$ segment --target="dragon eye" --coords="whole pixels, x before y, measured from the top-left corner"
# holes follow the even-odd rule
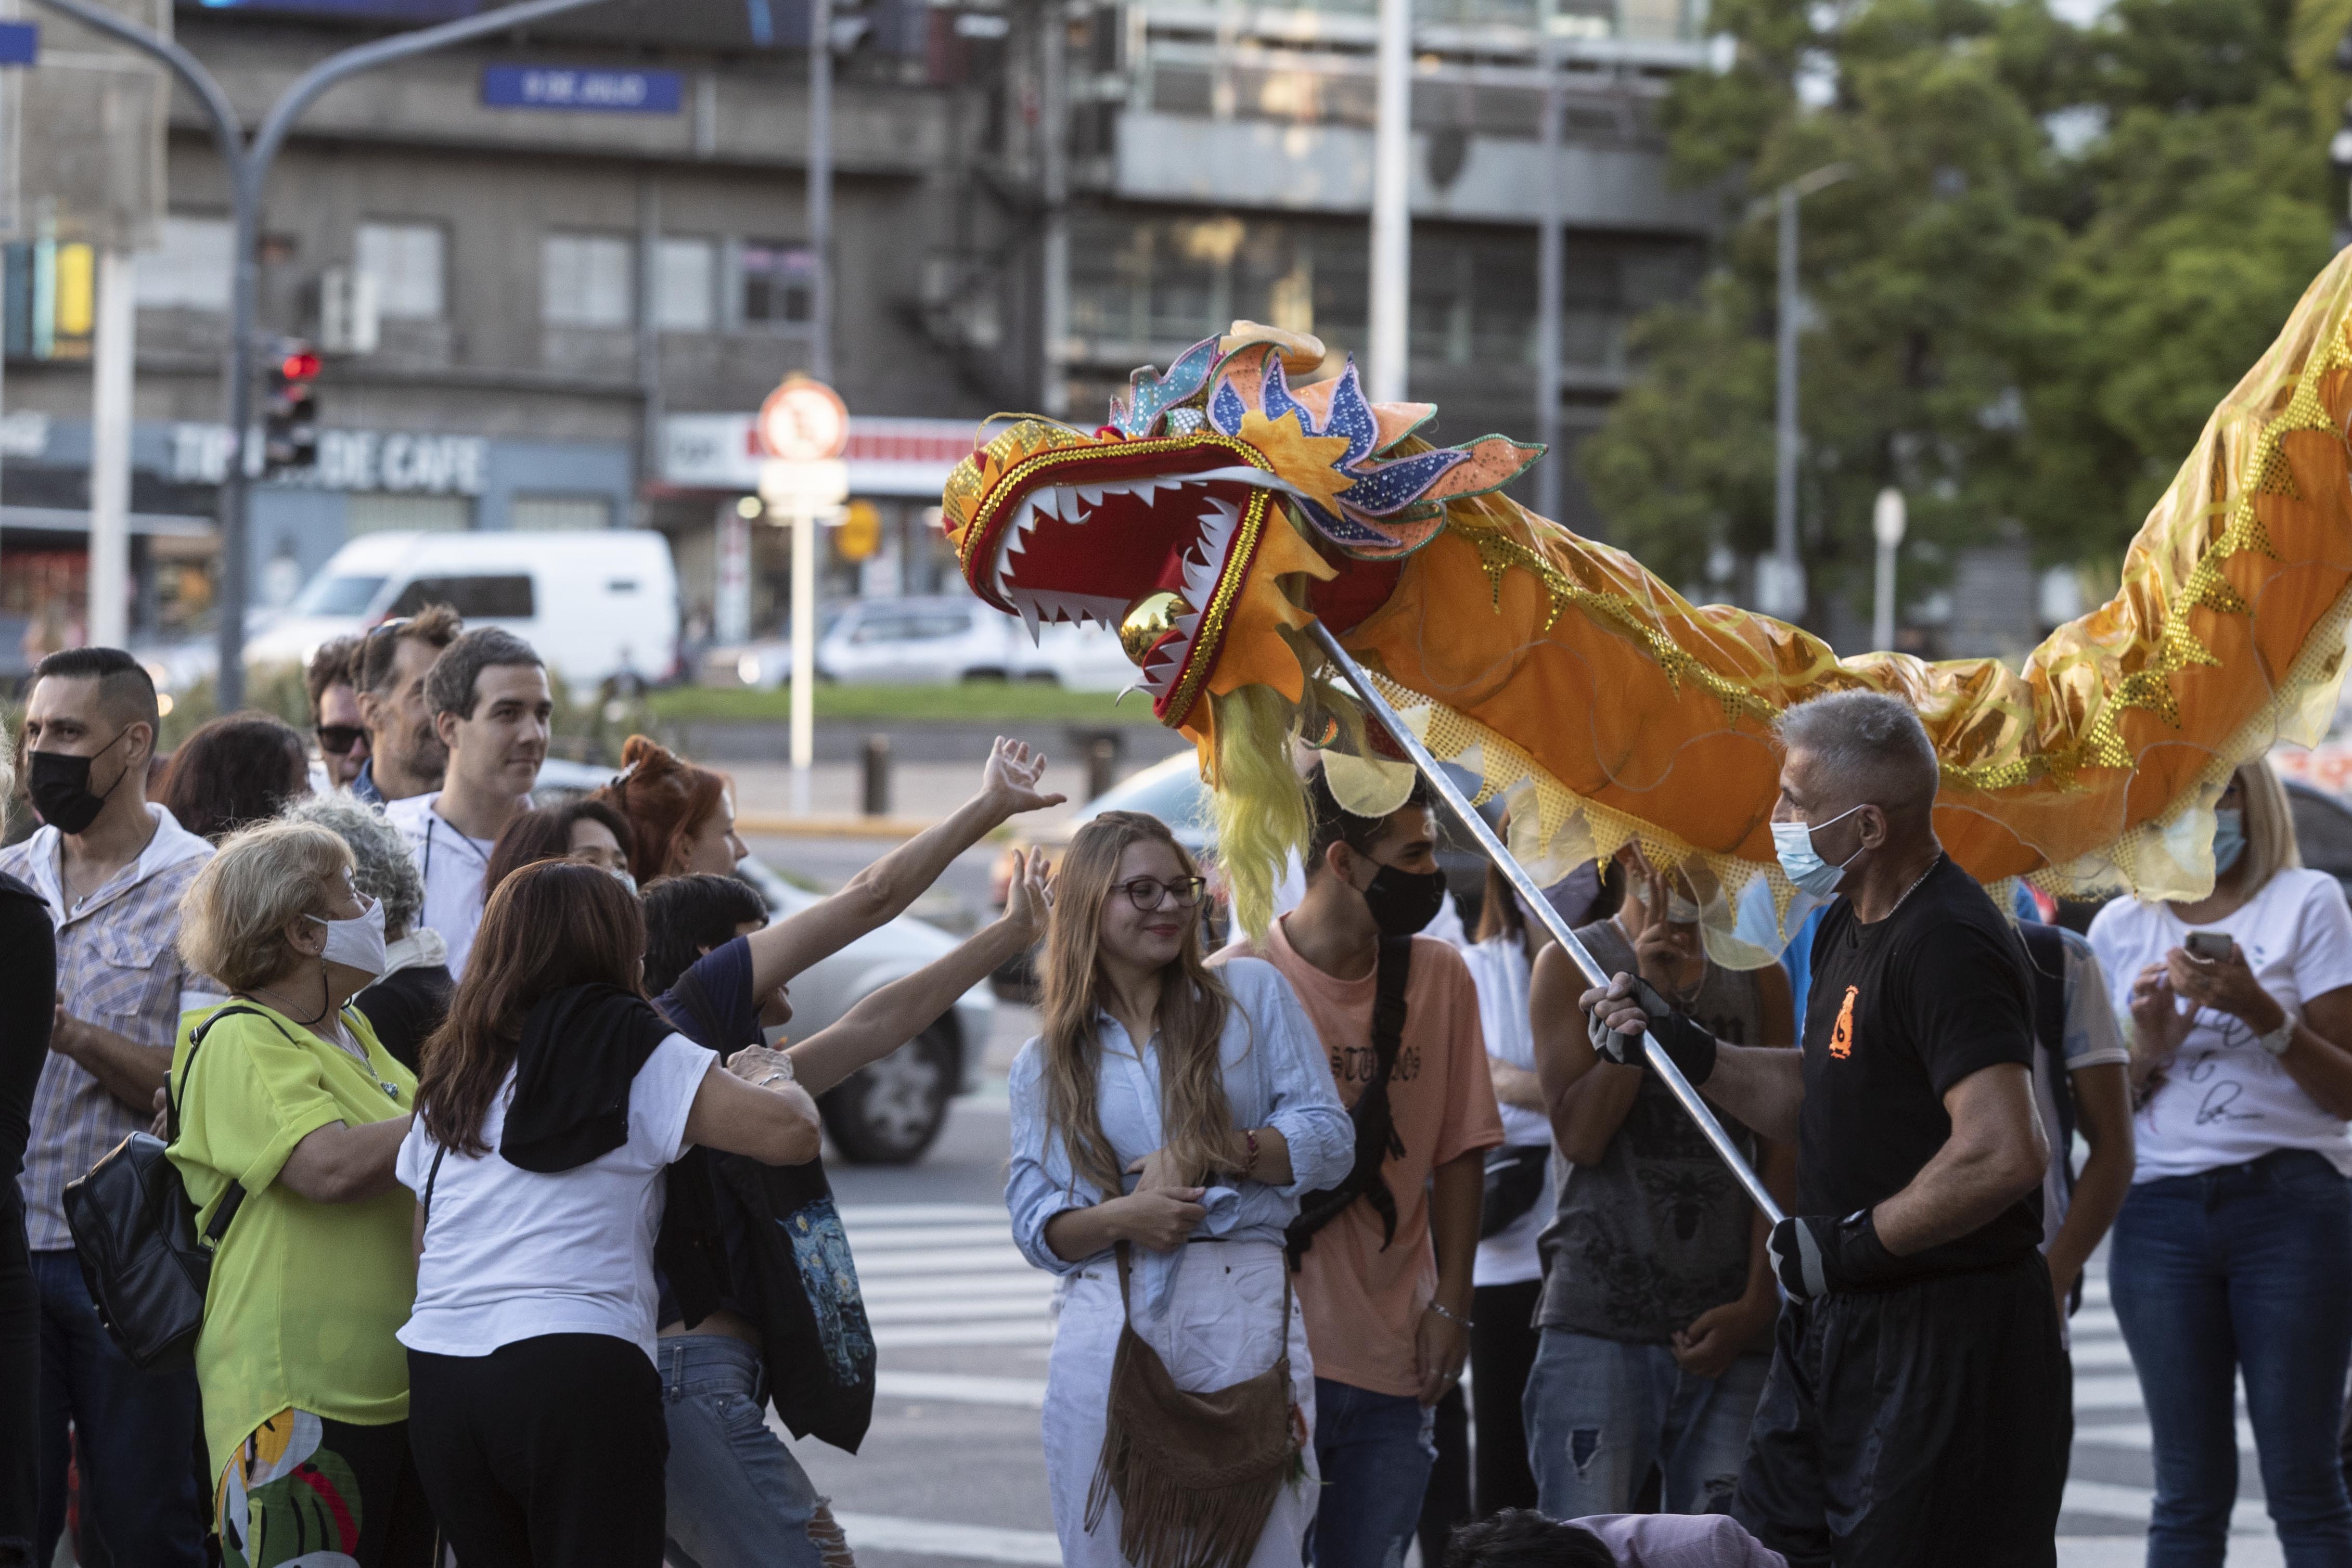
[[[1120,624],[1119,637],[1127,657],[1139,668],[1152,646],[1173,627],[1175,619],[1192,608],[1178,594],[1161,590],[1141,597],[1129,605]]]

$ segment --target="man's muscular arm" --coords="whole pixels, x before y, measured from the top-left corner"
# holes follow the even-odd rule
[[[1803,1097],[1802,1053],[1781,1047],[1738,1047],[1716,1041],[1704,1074],[1677,1060],[1703,1095],[1763,1137],[1793,1144],[1798,1139],[1798,1118]],[[1622,1035],[1644,1033],[1649,1022],[1634,996],[1632,977],[1620,973],[1607,988],[1588,989],[1580,997],[1578,1005]]]
[[[2029,1069],[2020,1063],[2000,1063],[1979,1069],[1956,1083],[1942,1098],[1953,1128],[1948,1142],[1903,1189],[1879,1204],[1873,1214],[1879,1240],[1895,1256],[1909,1256],[1976,1231],[2042,1182],[2050,1162],[2047,1140],[2034,1104]]]

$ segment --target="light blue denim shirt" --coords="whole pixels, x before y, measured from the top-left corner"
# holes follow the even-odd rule
[[[1264,960],[1233,959],[1218,969],[1235,999],[1219,1044],[1224,1086],[1236,1127],[1269,1127],[1284,1134],[1294,1180],[1279,1186],[1253,1180],[1210,1189],[1203,1201],[1209,1212],[1194,1235],[1280,1243],[1304,1193],[1330,1187],[1345,1177],[1354,1159],[1354,1126],[1339,1100],[1323,1047],[1289,984]],[[1097,1259],[1067,1261],[1055,1255],[1045,1239],[1045,1226],[1057,1214],[1098,1201],[1074,1178],[1061,1135],[1046,1124],[1043,1039],[1032,1037],[1010,1070],[1011,1159],[1005,1192],[1014,1241],[1037,1268],[1066,1276]],[[1157,1044],[1148,1043],[1139,1056],[1123,1026],[1105,1013],[1097,1021],[1102,1060],[1097,1108],[1103,1131],[1122,1168],[1162,1146]],[[1166,1261],[1146,1253],[1140,1284],[1155,1310],[1168,1285]]]

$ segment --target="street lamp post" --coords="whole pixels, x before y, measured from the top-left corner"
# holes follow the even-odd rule
[[[1553,30],[1554,0],[1541,0],[1538,12],[1537,62],[1541,76],[1539,142],[1541,166],[1538,194],[1537,396],[1537,439],[1547,450],[1536,474],[1537,512],[1555,521],[1560,517],[1562,455],[1559,445],[1562,348],[1560,343],[1564,262],[1559,166],[1562,112],[1558,47]]]
[[[1806,605],[1806,587],[1798,549],[1798,468],[1801,453],[1798,398],[1800,286],[1799,205],[1802,198],[1852,175],[1852,166],[1842,163],[1821,167],[1780,186],[1776,196],[1778,225],[1774,549],[1771,556],[1759,563],[1757,596],[1759,607],[1769,614],[1790,620],[1802,614]]]
[[[1873,627],[1873,648],[1891,651],[1895,639],[1897,554],[1906,531],[1907,514],[1904,494],[1892,486],[1883,489],[1874,502],[1872,528],[1876,543]]]
[[[1370,234],[1367,389],[1373,401],[1402,401],[1407,394],[1409,356],[1411,85],[1412,0],[1380,0],[1375,61],[1376,94]]]
[[[255,327],[257,306],[257,230],[268,175],[295,122],[323,92],[350,77],[446,47],[594,4],[598,0],[532,0],[342,50],[301,75],[268,110],[248,142],[234,105],[206,68],[180,45],[88,0],[37,1],[158,60],[178,76],[205,110],[229,176],[233,205],[234,267],[225,400],[230,439],[217,500],[221,544],[216,638],[218,705],[226,711],[244,702],[243,647],[250,558],[247,515]]]

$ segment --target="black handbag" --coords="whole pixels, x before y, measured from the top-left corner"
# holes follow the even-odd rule
[[[121,1353],[141,1370],[175,1370],[191,1364],[202,1322],[214,1255],[247,1194],[234,1178],[200,1236],[195,1223],[197,1208],[167,1152],[169,1142],[142,1131],[131,1133],[64,1189],[63,1205],[83,1278],[100,1318]],[[266,1016],[257,1007],[224,1006],[193,1032],[177,1093],[166,1095],[167,1131],[175,1141],[180,1126],[179,1110],[197,1051],[211,1026],[237,1013]]]
[[[1533,1145],[1502,1145],[1486,1151],[1480,1240],[1487,1239],[1510,1226],[1534,1207],[1542,1194],[1551,1151],[1549,1144]]]

